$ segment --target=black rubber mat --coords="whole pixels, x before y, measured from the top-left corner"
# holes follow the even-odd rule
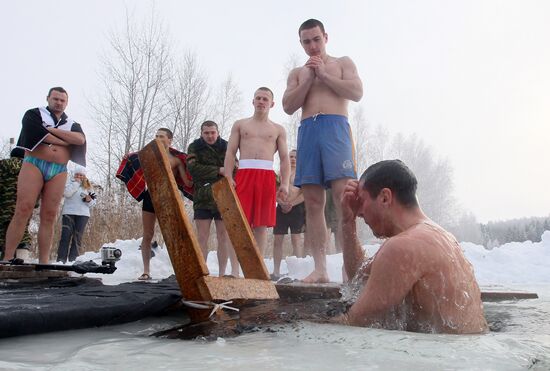
[[[96,279],[82,278],[53,278],[35,282],[29,282],[6,280],[0,282],[0,338],[46,332],[111,325],[131,322],[150,316],[163,315],[181,300],[180,288],[173,276],[157,283],[126,283],[115,286],[106,286]]]

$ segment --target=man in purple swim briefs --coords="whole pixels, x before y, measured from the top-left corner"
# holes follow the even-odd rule
[[[363,87],[355,65],[349,57],[334,57],[327,54],[325,48],[329,38],[322,23],[315,19],[309,19],[302,24],[298,31],[301,44],[309,58],[305,65],[294,69],[290,72],[287,82],[287,87],[283,97],[283,109],[289,116],[301,108],[301,123],[298,134],[298,146],[296,178],[294,184],[303,189],[306,211],[306,227],[311,236],[315,266],[314,271],[303,280],[309,283],[320,283],[329,281],[326,265],[327,231],[324,217],[325,197],[325,188],[331,188],[338,219],[341,219],[340,200],[347,180],[356,178],[356,165],[354,161],[354,147],[350,127],[347,120],[349,100],[357,102],[363,97]]]

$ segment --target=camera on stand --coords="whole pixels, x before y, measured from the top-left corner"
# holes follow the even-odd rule
[[[122,254],[121,250],[112,246],[107,245],[103,245],[101,249],[101,254],[102,264],[105,265],[114,265],[116,261],[120,260]]]

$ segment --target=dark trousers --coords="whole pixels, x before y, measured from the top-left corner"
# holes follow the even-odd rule
[[[72,215],[62,215],[62,231],[58,249],[57,258],[57,262],[67,262],[67,257],[69,261],[74,261],[79,255],[79,250],[81,245],[81,241],[83,233],[89,218],[88,216]]]

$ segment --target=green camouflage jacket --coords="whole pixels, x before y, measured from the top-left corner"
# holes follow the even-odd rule
[[[17,181],[20,169],[22,164],[22,160],[18,158],[12,157],[12,158],[0,160],[0,209],[4,209],[6,208],[13,209],[15,205],[17,186]]]
[[[223,167],[228,142],[220,137],[213,145],[208,145],[201,137],[189,145],[187,159],[187,167],[193,179],[194,184],[193,205],[194,210],[201,209],[205,209],[217,211],[217,207],[212,195],[211,185],[222,177],[219,173],[219,168]]]

